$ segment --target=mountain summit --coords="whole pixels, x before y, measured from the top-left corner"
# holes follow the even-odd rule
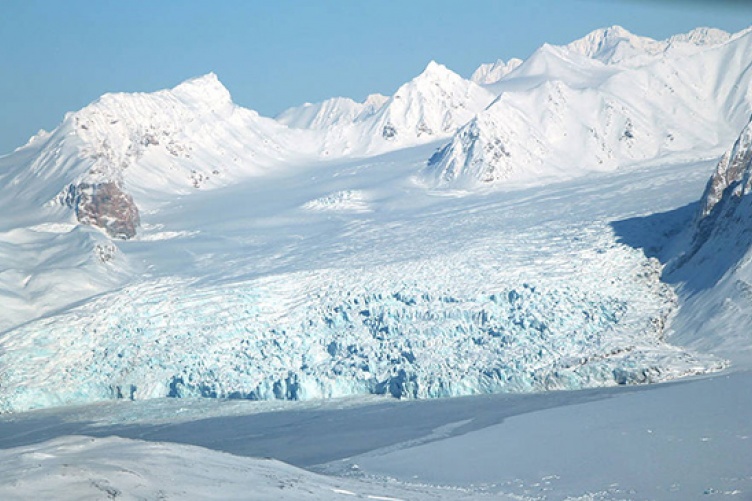
[[[214,73],[183,82],[171,89],[150,93],[123,93],[107,94],[77,112],[67,114],[62,124],[51,133],[28,144],[18,155],[34,158],[29,165],[21,164],[6,175],[10,184],[25,187],[21,192],[8,193],[8,201],[18,195],[24,202],[40,206],[51,203],[71,207],[79,222],[101,227],[114,238],[132,238],[139,224],[138,200],[148,203],[170,193],[175,194],[206,186],[219,186],[234,177],[250,175],[304,147],[306,143],[291,139],[295,134],[276,122],[233,104],[230,94]]]
[[[201,106],[232,105],[232,99],[230,93],[227,89],[220,81],[215,73],[211,72],[205,75],[187,80],[173,88],[170,93],[187,104],[192,103]]]

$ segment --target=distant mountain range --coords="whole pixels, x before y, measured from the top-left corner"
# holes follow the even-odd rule
[[[230,184],[235,179],[260,175],[285,163],[368,156],[444,139],[449,142],[429,160],[420,177],[430,186],[469,188],[518,182],[534,183],[620,168],[635,162],[681,152],[691,152],[719,146],[741,128],[752,111],[749,63],[752,58],[752,32],[748,30],[732,35],[719,30],[703,28],[662,41],[636,36],[619,26],[598,30],[565,46],[544,45],[525,61],[514,59],[481,66],[468,81],[435,61],[391,96],[371,95],[362,104],[342,97],[286,110],[273,120],[233,104],[229,93],[213,74],[190,80],[172,89],[149,94],[108,94],[80,111],[67,114],[62,124],[51,133],[42,132],[4,161],[1,183],[22,189],[5,189],[6,201],[60,204],[74,210],[80,222],[102,227],[113,237],[130,238],[138,232],[140,206],[159,201],[161,196]]]

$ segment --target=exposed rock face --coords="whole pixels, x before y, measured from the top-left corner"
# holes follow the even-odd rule
[[[737,264],[752,246],[752,120],[738,137],[732,149],[724,154],[707,184],[694,223],[692,240],[689,250],[677,262],[674,268],[678,269],[693,260],[708,268],[716,267],[720,272]]]
[[[127,239],[135,237],[140,221],[139,211],[131,196],[123,191],[121,187],[115,182],[103,182],[97,184],[81,183],[77,185],[71,185],[66,200],[67,205],[73,208],[80,223],[96,226],[105,230],[112,238]]]
[[[724,154],[707,185],[701,201],[701,211],[699,215],[700,221],[710,215],[714,208],[723,198],[727,189],[733,186],[730,195],[739,197],[750,192],[750,171],[752,171],[752,121],[750,121],[734,144],[733,148]]]

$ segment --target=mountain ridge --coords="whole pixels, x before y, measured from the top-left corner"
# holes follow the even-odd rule
[[[594,60],[583,68],[566,48],[545,45],[515,70],[513,76],[530,78],[541,75],[559,75],[558,79],[534,80],[526,89],[505,91],[490,105],[459,130],[451,142],[429,161],[423,175],[428,183],[439,186],[451,186],[456,183],[466,187],[516,181],[533,181],[541,175],[564,178],[590,171],[611,170],[664,154],[683,151],[702,145],[707,148],[731,139],[752,109],[752,94],[748,91],[752,76],[747,60],[752,56],[752,35],[747,31],[720,44],[710,43],[704,49],[656,58],[639,65],[601,64]],[[700,76],[710,68],[715,70],[709,78]],[[603,39],[610,32],[606,30],[595,33]],[[616,38],[622,41],[623,31],[616,30]]]

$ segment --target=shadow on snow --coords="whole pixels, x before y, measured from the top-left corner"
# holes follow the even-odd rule
[[[658,259],[665,266],[661,280],[677,287],[690,296],[713,287],[732,270],[738,268],[752,247],[752,194],[741,197],[731,195],[731,186],[709,214],[698,223],[696,216],[699,210],[699,201],[670,211],[610,222],[618,242],[643,251],[646,256]]]

